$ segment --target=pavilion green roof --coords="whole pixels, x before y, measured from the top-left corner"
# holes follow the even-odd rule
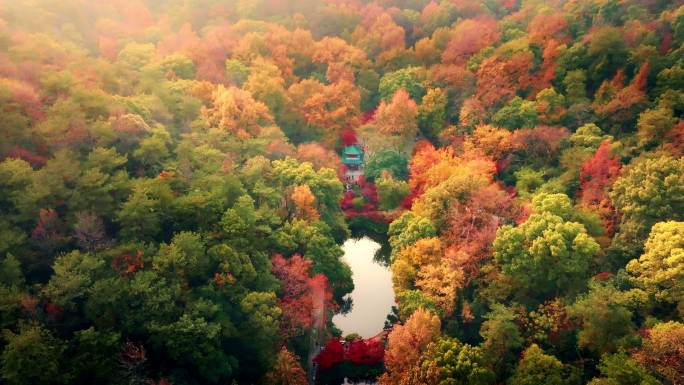
[[[359,165],[363,163],[363,151],[360,146],[356,145],[346,146],[343,151],[343,155],[342,160],[344,164],[351,165]]]

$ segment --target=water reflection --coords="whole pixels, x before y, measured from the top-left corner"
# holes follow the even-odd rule
[[[394,303],[394,295],[391,280],[391,273],[383,263],[382,258],[376,262],[376,254],[381,248],[380,244],[367,237],[359,239],[349,239],[343,244],[344,256],[345,261],[349,264],[353,272],[354,290],[350,295],[353,302],[351,311],[343,315],[336,315],[333,319],[336,326],[342,330],[343,334],[356,333],[365,338],[374,336],[383,329],[384,322]]]

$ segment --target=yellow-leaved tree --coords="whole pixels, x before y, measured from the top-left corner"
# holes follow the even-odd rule
[[[645,244],[645,252],[637,259],[632,260],[627,266],[627,270],[633,276],[632,280],[636,285],[655,297],[658,302],[677,304],[679,313],[684,316],[684,222],[669,221],[658,223],[654,225]]]

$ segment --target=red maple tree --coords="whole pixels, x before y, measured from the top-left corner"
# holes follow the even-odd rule
[[[608,196],[608,190],[619,174],[621,166],[618,158],[611,153],[611,145],[610,140],[605,140],[601,144],[594,155],[585,161],[580,170],[580,190],[581,204],[585,207],[595,210],[601,217],[608,233],[612,234],[615,223],[615,210]]]
[[[314,362],[318,364],[321,370],[329,369],[336,364],[342,362],[344,359],[344,347],[342,343],[339,339],[335,338],[331,338],[324,346],[322,350],[318,353],[314,359]]]

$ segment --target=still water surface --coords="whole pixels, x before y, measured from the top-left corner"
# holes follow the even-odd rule
[[[379,333],[383,328],[384,322],[394,303],[394,293],[392,287],[390,270],[374,261],[374,253],[381,248],[379,244],[367,237],[359,239],[349,239],[343,244],[344,258],[351,268],[355,287],[350,295],[353,301],[353,306],[351,311],[345,315],[337,315],[333,317],[333,321],[337,327],[341,329],[344,335],[351,333],[356,333],[365,338],[371,337]]]

